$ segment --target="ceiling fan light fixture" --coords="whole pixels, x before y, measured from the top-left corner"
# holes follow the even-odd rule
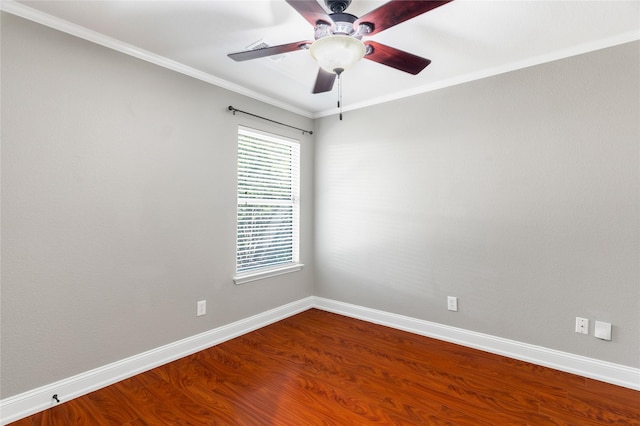
[[[363,42],[359,39],[343,35],[333,35],[316,40],[310,47],[310,52],[312,56],[325,71],[337,73],[336,70],[345,70],[351,67],[361,59],[363,58],[366,52],[366,48]]]

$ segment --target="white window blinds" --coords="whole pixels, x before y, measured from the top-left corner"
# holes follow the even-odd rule
[[[299,143],[282,138],[240,127],[238,134],[237,254],[236,273],[298,262],[299,196]]]

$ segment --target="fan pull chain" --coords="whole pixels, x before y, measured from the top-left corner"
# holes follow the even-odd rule
[[[337,106],[339,109],[339,120],[342,121],[342,86],[341,75],[344,70],[340,68],[336,68],[334,71],[336,72],[338,80],[338,97]]]
[[[342,121],[343,117],[342,116],[342,84],[340,74],[338,77],[338,84],[339,88],[338,89],[339,95],[338,99],[339,117],[340,121]]]

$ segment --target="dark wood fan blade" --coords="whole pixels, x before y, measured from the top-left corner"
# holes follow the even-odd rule
[[[327,92],[332,90],[336,78],[336,74],[324,70],[324,69],[320,68],[318,74],[313,91],[314,94],[319,93]]]
[[[415,75],[422,71],[427,66],[432,62],[429,59],[423,58],[401,50],[372,41],[368,41],[364,44],[371,47],[372,52],[366,55],[365,58],[381,64],[386,65],[405,72]]]
[[[333,21],[323,8],[314,0],[285,0],[291,6],[301,15],[314,27],[315,27],[319,20],[331,25],[333,25]]]
[[[229,54],[227,56],[236,61],[243,61],[265,57],[280,54],[286,53],[302,49],[306,46],[311,44],[313,41],[301,41],[297,42],[282,45],[274,46]]]
[[[421,1],[397,0],[392,0],[379,7],[361,17],[353,24],[356,29],[361,24],[367,24],[373,27],[372,31],[368,35],[373,35],[405,21],[434,9],[447,3],[453,0],[434,1],[426,0]]]

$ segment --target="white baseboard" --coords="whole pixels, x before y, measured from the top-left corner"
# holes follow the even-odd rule
[[[0,401],[0,425],[4,425],[44,410],[56,404],[51,397],[56,393],[62,403],[143,372],[234,338],[309,309],[315,308],[418,334],[509,357],[633,389],[640,390],[640,369],[620,365],[471,331],[319,297],[311,296],[242,320],[95,369]]]
[[[373,309],[323,298],[313,297],[313,304],[316,308],[429,337],[501,355],[566,372],[636,390],[640,390],[640,369],[621,365],[529,344],[462,329]]]
[[[4,425],[44,410],[57,404],[52,398],[53,394],[57,394],[61,403],[65,402],[151,369],[213,346],[309,309],[313,306],[313,297],[308,297],[245,319],[139,354],[39,388],[28,391],[0,401],[0,425]]]

